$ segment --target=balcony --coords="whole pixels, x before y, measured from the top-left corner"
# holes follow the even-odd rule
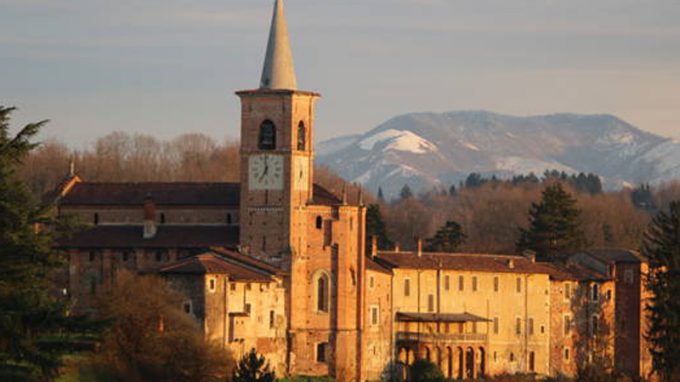
[[[435,342],[467,343],[483,343],[487,341],[487,335],[482,333],[429,333],[407,332],[396,332],[396,341]]]

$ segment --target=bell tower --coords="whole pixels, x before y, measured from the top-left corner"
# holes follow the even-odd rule
[[[298,90],[283,4],[283,0],[276,0],[260,85],[259,89],[238,91],[241,102],[240,242],[244,250],[253,256],[284,266],[289,263],[291,253],[302,249],[304,229],[294,229],[301,221],[304,209],[313,198],[313,151],[314,103],[320,95],[313,92]]]

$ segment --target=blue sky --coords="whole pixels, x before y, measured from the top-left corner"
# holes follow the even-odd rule
[[[680,0],[285,0],[300,88],[322,92],[316,127],[316,139],[365,131],[393,116],[406,112],[481,109],[518,115],[565,112],[614,114],[645,130],[667,136],[680,137]],[[239,110],[235,90],[258,86],[273,0],[0,0],[0,104],[19,106],[16,123],[46,118],[51,120],[42,137],[55,137],[80,147],[111,131],[145,132],[165,139],[186,132],[203,132],[219,139],[239,137]]]

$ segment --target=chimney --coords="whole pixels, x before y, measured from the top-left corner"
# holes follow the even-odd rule
[[[422,255],[422,240],[420,237],[416,237],[417,255],[419,257],[423,256]]]
[[[73,157],[71,157],[69,161],[69,177],[74,177],[75,175],[75,161]]]
[[[537,262],[536,261],[536,252],[532,250],[524,250],[522,254],[525,257],[533,263]]]
[[[358,194],[358,205],[360,206],[364,206],[364,202],[363,191],[360,187],[359,189]]]
[[[347,204],[347,187],[346,183],[343,184],[342,193],[342,204],[345,205]]]
[[[510,269],[514,269],[514,261],[513,259],[509,259],[507,263],[507,264]]]
[[[144,205],[144,226],[143,239],[150,239],[156,236],[157,229],[155,220],[156,214],[155,204],[150,193],[148,193],[145,198]]]
[[[371,256],[373,259],[377,255],[378,249],[378,244],[377,237],[378,236],[374,235],[372,236],[371,237]]]
[[[394,252],[400,253],[398,252],[400,252],[400,246],[399,242],[396,242],[394,248]]]

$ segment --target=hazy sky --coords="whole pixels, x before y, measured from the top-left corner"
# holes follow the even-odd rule
[[[368,130],[392,116],[406,112],[481,109],[518,115],[565,112],[614,114],[645,130],[680,139],[680,0],[285,0],[300,88],[322,92],[316,127],[316,139]],[[192,131],[203,132],[220,139],[239,136],[239,109],[234,90],[257,87],[265,50],[273,0],[0,0],[0,104],[19,106],[16,123],[46,118],[52,119],[44,134],[82,146],[111,131],[143,132],[165,138]]]

